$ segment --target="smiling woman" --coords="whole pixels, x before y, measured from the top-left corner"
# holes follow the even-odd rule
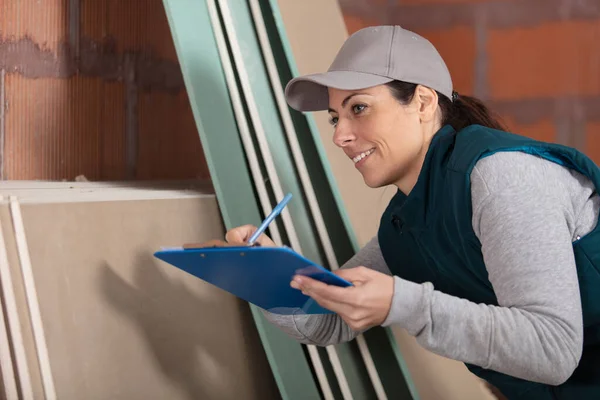
[[[406,188],[418,175],[418,162],[424,158],[427,149],[426,142],[433,134],[436,127],[431,123],[428,135],[423,135],[413,128],[419,123],[419,112],[416,100],[406,107],[396,100],[386,86],[381,85],[356,92],[331,88],[329,90],[329,111],[332,123],[335,128],[333,140],[355,163],[356,168],[360,171],[367,185],[371,187],[378,187],[391,184]],[[434,102],[436,97],[432,90],[420,87],[421,101]]]
[[[424,347],[443,356],[464,362],[470,371],[491,383],[510,399],[600,399],[600,200],[600,168],[578,150],[507,132],[481,101],[455,93],[447,67],[434,46],[423,37],[395,25],[363,28],[347,39],[327,72],[294,78],[285,88],[288,105],[303,112],[328,110],[334,130],[332,140],[351,160],[369,187],[395,186],[397,191],[382,216],[378,234],[336,273],[355,284],[347,288],[334,287],[297,275],[290,284],[335,314],[279,316],[264,311],[269,321],[300,342],[324,346],[349,341],[373,326],[397,325],[407,330]],[[227,242],[246,242],[257,228],[243,225],[227,232]],[[276,245],[263,234],[258,243],[270,246]]]
[[[367,185],[371,187],[379,187],[393,184],[405,192],[409,192],[417,179],[431,139],[436,131],[443,125],[452,125],[457,130],[476,123],[496,130],[505,128],[478,99],[453,93],[454,101],[430,88],[412,83],[394,80],[385,84],[358,90],[347,90],[328,87],[330,123],[335,129],[333,140],[355,164],[360,171]],[[373,157],[368,157],[377,151]]]

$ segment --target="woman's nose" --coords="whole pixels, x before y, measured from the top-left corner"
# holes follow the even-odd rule
[[[335,131],[333,138],[333,142],[339,147],[344,147],[350,144],[354,140],[354,136],[348,124],[342,122],[338,122]]]

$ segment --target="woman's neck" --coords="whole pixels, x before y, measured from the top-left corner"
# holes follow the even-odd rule
[[[408,196],[416,184],[421,173],[425,159],[431,145],[434,136],[441,128],[438,123],[434,126],[426,127],[424,130],[424,143],[421,150],[409,168],[407,173],[398,181],[395,184],[401,192]]]

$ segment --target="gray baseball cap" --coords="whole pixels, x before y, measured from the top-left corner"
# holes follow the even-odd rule
[[[328,87],[344,90],[359,90],[387,83],[396,80],[427,86],[452,100],[453,85],[450,74],[444,61],[434,46],[426,39],[399,26],[371,26],[360,30],[351,35],[344,43],[327,72],[305,75],[292,79],[287,85],[285,90],[286,100],[291,107],[299,111],[317,111],[329,109]]]

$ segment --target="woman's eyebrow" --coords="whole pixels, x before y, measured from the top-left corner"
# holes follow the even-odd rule
[[[344,108],[347,104],[349,100],[353,97],[365,93],[353,93],[348,96],[342,101],[342,108]],[[337,112],[335,109],[330,108],[329,107],[328,112]]]

